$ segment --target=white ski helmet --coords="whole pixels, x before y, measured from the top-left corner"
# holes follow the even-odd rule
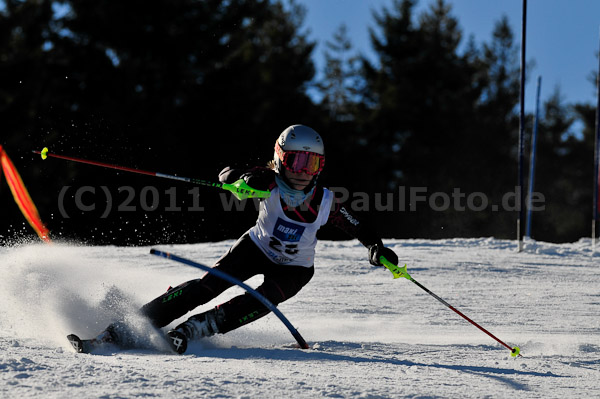
[[[325,160],[325,154],[323,141],[320,135],[314,130],[307,126],[297,124],[286,128],[279,136],[275,144],[274,162],[275,166],[275,172],[283,178],[283,168],[287,169],[295,173],[303,172],[313,176],[318,176],[324,166]]]

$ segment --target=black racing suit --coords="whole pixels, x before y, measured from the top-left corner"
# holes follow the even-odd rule
[[[282,266],[271,261],[245,233],[213,267],[242,281],[257,275],[264,275],[264,282],[256,290],[272,303],[276,305],[294,296],[305,285],[310,281],[314,273],[314,265],[310,267],[288,265]],[[197,307],[210,301],[232,286],[232,284],[208,273],[201,278],[186,282],[168,291],[142,307],[141,312],[149,318],[156,327],[163,327]],[[250,294],[246,293],[218,306],[225,318],[220,321],[219,332],[225,333],[266,315],[270,312],[264,305]],[[377,244],[382,245],[381,240],[376,234],[355,216],[351,212],[344,204],[336,203],[329,216],[328,222],[344,231],[367,247]],[[226,168],[219,176],[221,182],[232,183],[240,178],[244,179],[250,187],[260,190],[268,190],[275,187],[275,173],[271,169],[258,167],[247,171]],[[306,223],[314,222],[316,215],[310,204],[320,204],[323,196],[323,188],[317,185],[311,198],[307,199],[304,207],[288,208],[282,200],[283,211],[290,219]]]

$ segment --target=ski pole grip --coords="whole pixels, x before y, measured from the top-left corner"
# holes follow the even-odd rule
[[[393,275],[395,280],[397,278],[403,277],[410,280],[412,279],[410,275],[408,274],[407,270],[407,266],[405,263],[404,267],[400,267],[397,265],[395,265],[387,260],[384,256],[380,256],[380,261]]]
[[[252,188],[242,179],[240,179],[235,182],[231,184],[223,183],[221,187],[226,190],[230,191],[233,195],[241,201],[248,198],[270,198],[270,191],[266,191],[258,190]]]

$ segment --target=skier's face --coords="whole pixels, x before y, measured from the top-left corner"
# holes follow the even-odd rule
[[[302,190],[306,188],[311,182],[313,176],[303,172],[295,173],[292,172],[287,169],[284,169],[285,176],[291,184],[293,189]]]

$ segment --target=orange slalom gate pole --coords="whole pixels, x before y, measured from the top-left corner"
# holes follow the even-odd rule
[[[40,218],[38,211],[29,194],[17,170],[4,149],[0,145],[0,162],[5,176],[14,198],[21,211],[31,226],[42,240],[50,244],[49,231]]]

